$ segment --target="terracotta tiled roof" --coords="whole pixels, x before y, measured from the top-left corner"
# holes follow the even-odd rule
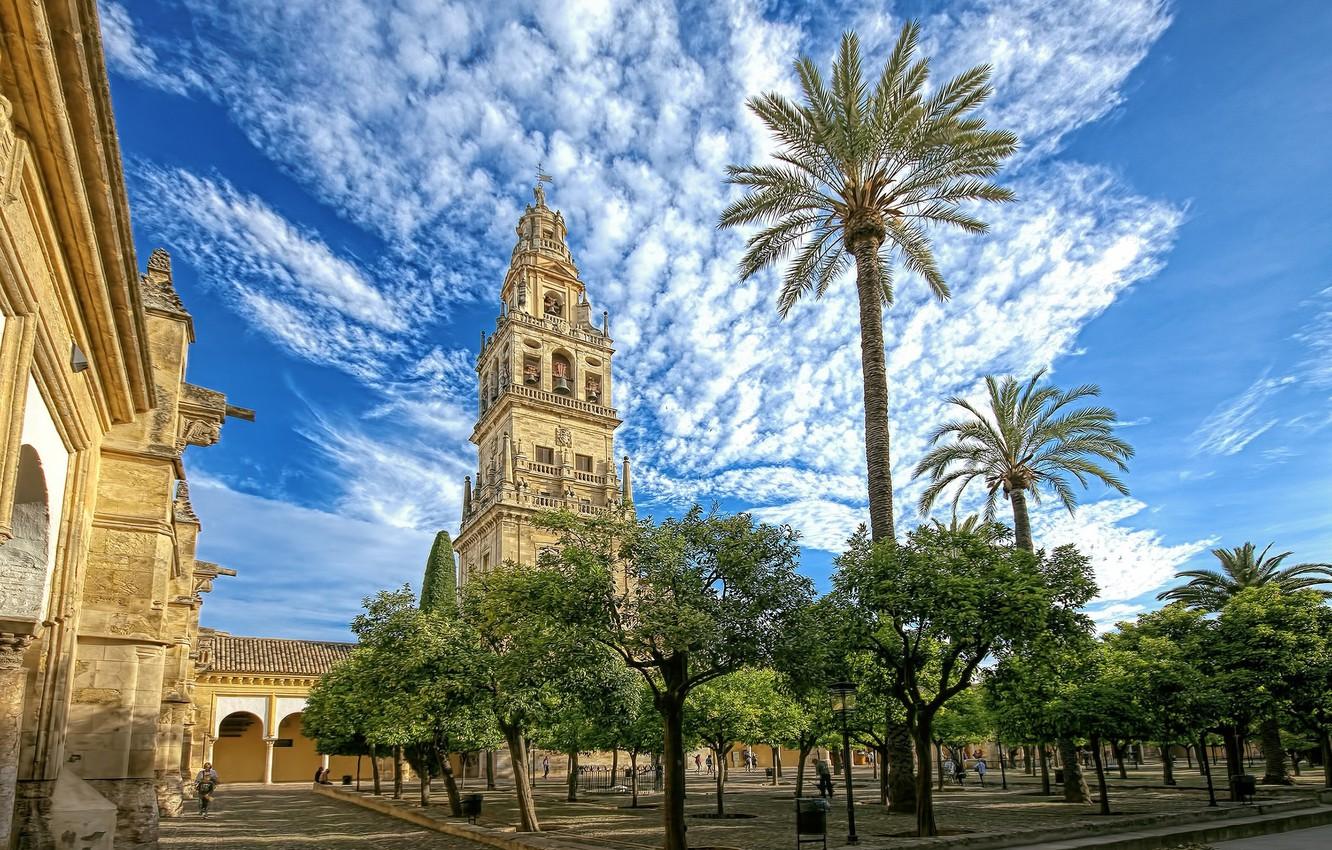
[[[246,673],[276,675],[302,675],[317,676],[327,672],[337,662],[347,657],[356,645],[352,643],[311,641],[273,638],[241,637],[222,634],[200,636],[200,660],[208,672],[223,673]]]

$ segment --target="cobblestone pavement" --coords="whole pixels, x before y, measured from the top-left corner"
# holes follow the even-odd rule
[[[319,797],[302,785],[261,786],[251,785],[221,786],[208,819],[202,819],[187,806],[187,816],[162,820],[160,846],[174,850],[375,850],[478,850],[480,845],[419,827],[378,813]]]

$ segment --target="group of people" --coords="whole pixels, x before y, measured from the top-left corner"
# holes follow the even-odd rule
[[[967,757],[965,751],[956,762],[951,755],[943,761],[941,770],[943,778],[950,779],[960,786],[964,786],[967,776]],[[984,787],[986,773],[988,769],[988,765],[981,751],[977,750],[972,766],[976,773],[979,785]]]
[[[695,773],[702,773],[706,767],[707,775],[713,775],[717,766],[714,762],[713,755],[709,753],[706,758],[700,753],[696,753],[693,758]],[[740,754],[741,761],[746,772],[750,772],[758,768],[758,758],[752,749],[746,748]],[[734,762],[735,753],[732,753],[732,765]]]

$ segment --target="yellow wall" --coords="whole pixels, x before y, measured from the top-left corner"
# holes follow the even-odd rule
[[[260,719],[252,715],[243,715],[252,721],[239,737],[221,737],[213,744],[213,764],[221,783],[262,782],[263,778],[266,747],[262,735]],[[241,713],[236,713],[233,718],[240,717]]]

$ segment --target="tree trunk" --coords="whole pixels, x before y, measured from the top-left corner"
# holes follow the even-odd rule
[[[780,773],[781,769],[780,750],[778,746],[774,745],[770,745],[772,766],[772,778],[771,785],[776,786],[780,784]]]
[[[1027,775],[1035,775],[1036,771],[1036,748],[1029,745],[1024,745],[1022,749],[1023,753],[1024,770]]]
[[[638,775],[637,766],[637,750],[630,750],[629,752],[631,767],[630,785],[631,795],[631,808],[637,808],[639,804]]]
[[[882,240],[863,237],[847,247],[856,258],[856,283],[859,305],[867,472],[871,539],[876,542],[892,539],[894,535],[893,494],[890,460],[890,432],[888,414],[888,391],[883,330],[884,291],[879,272],[878,250]]]
[[[1063,787],[1064,801],[1071,803],[1084,803],[1089,802],[1089,792],[1086,785],[1077,756],[1076,746],[1071,738],[1061,737],[1057,741],[1064,778]]]
[[[1042,742],[1039,746],[1039,767],[1040,767],[1042,795],[1051,795],[1051,780],[1049,766],[1049,752],[1046,743]]]
[[[1227,770],[1227,780],[1231,802],[1238,802],[1239,796],[1232,777],[1244,773],[1244,767],[1237,728],[1233,725],[1226,725],[1222,730],[1223,745]]]
[[[486,790],[496,790],[496,785],[495,754],[494,750],[486,750],[484,756],[485,760],[486,786]]]
[[[715,745],[713,748],[718,768],[716,772],[716,812],[719,818],[724,816],[724,790],[726,771],[725,758],[727,753]]]
[[[663,820],[664,832],[663,850],[687,850],[686,824],[684,815],[685,787],[684,747],[682,729],[684,693],[672,688],[661,694],[656,700],[658,709],[663,718],[664,748]],[[667,667],[667,676],[674,672]],[[678,677],[683,678],[683,670]]]
[[[370,754],[372,777],[372,786],[373,794],[377,796],[381,795],[381,783],[380,766],[377,754],[377,748],[373,745],[370,746]]]
[[[922,757],[917,768],[915,788],[916,794],[916,820],[918,837],[935,837],[938,833],[933,809],[932,798],[931,768],[928,757]],[[917,752],[926,754],[930,751],[932,718],[922,713],[917,715],[916,721],[915,740]]]
[[[431,780],[431,774],[427,765],[423,765],[419,778],[420,804],[422,808],[427,808],[430,804]]]
[[[357,755],[356,770],[356,783],[355,787],[357,792],[361,792],[361,766],[362,756],[359,752]]]
[[[1289,752],[1291,769],[1294,777],[1301,777],[1301,772],[1299,764],[1300,756],[1298,750],[1290,750]]]
[[[936,786],[940,793],[943,789],[944,776],[943,775],[943,768],[942,747],[941,742],[934,742],[935,758],[935,768],[938,772],[938,777]]]
[[[1184,749],[1186,757],[1186,767],[1191,770],[1193,767],[1192,753],[1193,749],[1190,745],[1185,745]]]
[[[1100,797],[1100,814],[1106,816],[1111,814],[1108,797],[1108,791],[1106,783],[1104,767],[1102,758],[1101,743],[1099,736],[1093,735],[1091,739],[1092,752],[1097,778]]]
[[[403,792],[403,761],[402,746],[396,746],[393,751],[393,799],[401,799]]]
[[[578,782],[579,778],[578,771],[578,751],[574,750],[567,753],[567,768],[566,785],[567,791],[566,800],[569,802],[578,802]]]
[[[453,771],[449,752],[436,748],[436,757],[439,769],[445,785],[446,793],[449,799],[450,815],[454,817],[462,817],[461,799],[457,783]]]
[[[612,787],[618,785],[618,765],[619,749],[613,749],[612,752],[611,781]]]
[[[797,767],[795,796],[798,798],[802,797],[807,759],[813,744],[807,745],[802,741],[799,751],[799,758]]]
[[[1111,740],[1111,747],[1112,751],[1117,762],[1119,777],[1122,781],[1128,779],[1124,755],[1124,745],[1116,740]]]
[[[1171,746],[1167,744],[1163,744],[1160,748],[1162,762],[1163,776],[1163,783],[1168,786],[1173,786],[1177,784],[1174,776],[1173,765],[1174,758],[1171,751]]]
[[[1279,722],[1274,716],[1263,721],[1260,727],[1260,739],[1265,761],[1265,772],[1261,781],[1265,784],[1293,784],[1287,769],[1286,754],[1281,743]]]
[[[519,821],[518,832],[539,832],[540,828],[529,778],[529,769],[526,742],[521,728],[518,724],[501,722],[500,729],[509,748],[511,765],[513,769]]]
[[[1322,764],[1324,776],[1324,788],[1332,788],[1332,739],[1326,727],[1320,724],[1319,729],[1319,739]]]
[[[1024,490],[1020,489],[1010,491],[1009,496],[1014,516],[1015,543],[1017,547],[1024,549],[1030,552],[1034,552],[1034,544],[1031,533],[1028,507]]]
[[[887,763],[889,787],[889,811],[895,813],[915,813],[917,808],[916,781],[910,732],[905,725],[892,722],[890,709],[887,718],[886,736],[889,759]],[[928,762],[929,747],[921,751],[921,762]]]

